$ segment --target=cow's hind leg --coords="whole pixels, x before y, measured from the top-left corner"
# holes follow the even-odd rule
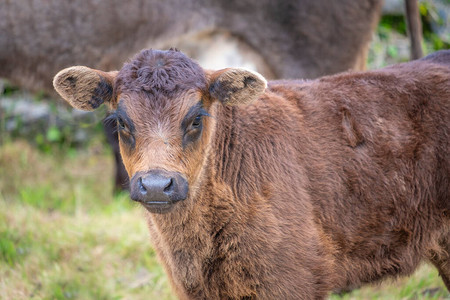
[[[440,249],[436,251],[432,251],[432,253],[430,253],[429,260],[435,265],[438,270],[441,277],[449,292],[450,292],[450,235],[447,235],[439,241]]]

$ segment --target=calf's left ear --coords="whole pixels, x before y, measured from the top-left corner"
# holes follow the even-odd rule
[[[245,69],[235,68],[227,68],[211,74],[209,90],[211,96],[216,99],[227,105],[234,105],[247,104],[259,98],[264,92],[267,86],[267,82],[263,76],[256,72],[253,72]]]
[[[74,107],[83,110],[91,111],[99,107],[102,103],[106,103],[112,106],[113,90],[113,84],[118,72],[117,71],[109,72],[105,72],[82,66],[76,66],[64,69],[57,73],[53,81],[54,88],[61,96],[65,100]]]

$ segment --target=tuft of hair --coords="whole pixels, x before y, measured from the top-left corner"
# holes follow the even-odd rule
[[[125,91],[143,92],[141,91],[156,95],[161,93],[166,95],[170,95],[179,91],[195,88],[200,89],[205,89],[206,85],[206,77],[204,71],[198,64],[178,50],[155,50],[149,49],[142,51],[138,54],[128,63],[126,63],[119,73],[116,82],[116,87],[119,93]]]

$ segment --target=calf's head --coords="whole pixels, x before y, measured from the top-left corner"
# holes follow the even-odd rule
[[[265,91],[266,81],[261,75],[247,70],[229,68],[214,72],[204,70],[196,63],[177,50],[162,51],[156,50],[145,50],[137,55],[118,72],[106,72],[78,66],[62,70],[54,78],[54,86],[58,93],[75,108],[86,110],[96,109],[101,103],[106,103],[113,112],[108,118],[117,122],[121,155],[130,179],[130,190],[131,198],[142,203],[150,212],[163,213],[182,206],[175,204],[194,198],[202,180],[202,171],[205,166],[210,142],[215,130],[215,117],[216,105],[241,105],[255,100]]]

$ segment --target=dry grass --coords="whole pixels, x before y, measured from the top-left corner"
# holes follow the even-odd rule
[[[0,152],[0,299],[172,299],[165,275],[158,264],[150,244],[143,211],[139,206],[133,205],[126,195],[112,196],[112,162],[101,145],[93,145],[88,151],[75,154],[71,157],[43,154],[24,142],[19,141],[2,146]]]

